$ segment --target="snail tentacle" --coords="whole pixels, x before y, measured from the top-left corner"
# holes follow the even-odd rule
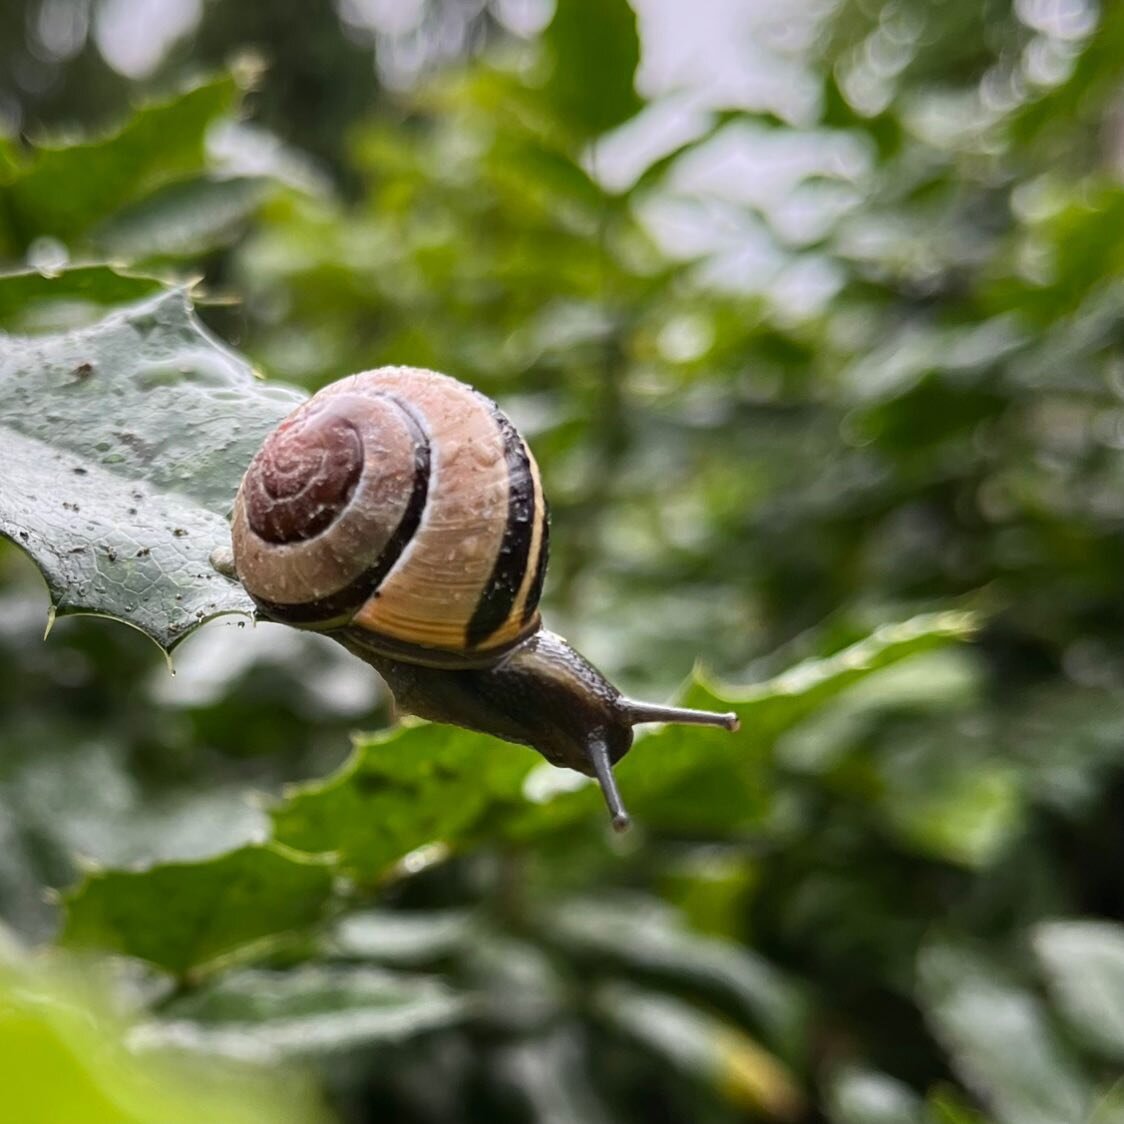
[[[631,826],[631,820],[624,806],[615,778],[610,760],[608,746],[602,738],[592,737],[586,747],[586,753],[605,799],[614,831],[623,832]]]

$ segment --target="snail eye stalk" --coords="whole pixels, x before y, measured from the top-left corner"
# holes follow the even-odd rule
[[[721,713],[643,703],[634,700],[624,699],[620,704],[625,715],[631,724],[655,722],[673,724],[706,726],[721,728],[731,732],[738,730],[740,722],[734,712]]]
[[[587,754],[605,799],[611,817],[614,830],[621,833],[630,827],[631,821],[625,808],[615,781],[607,745],[603,740],[595,738],[590,740],[586,748]]]
[[[621,698],[617,705],[620,713],[629,725],[652,722],[713,727],[735,732],[740,724],[734,712],[720,713],[645,703]],[[606,741],[594,735],[586,744],[586,754],[602,791],[615,831],[622,832],[629,828],[631,821],[618,790]]]

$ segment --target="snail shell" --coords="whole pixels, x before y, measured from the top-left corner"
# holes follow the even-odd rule
[[[538,468],[525,442],[492,400],[451,377],[412,367],[386,367],[350,376],[323,389],[292,413],[268,437],[245,473],[234,507],[232,537],[237,575],[265,616],[308,628],[361,630],[365,644],[390,657],[440,667],[483,667],[540,628],[538,608],[548,554],[548,521]]]

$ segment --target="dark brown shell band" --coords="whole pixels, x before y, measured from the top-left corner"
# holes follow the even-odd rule
[[[492,405],[494,417],[502,437],[504,453],[508,471],[508,507],[503,538],[492,572],[466,630],[466,639],[469,649],[479,647],[506,622],[512,611],[527,570],[535,521],[539,516],[535,509],[534,482],[530,467],[530,458],[523,440],[505,415]]]

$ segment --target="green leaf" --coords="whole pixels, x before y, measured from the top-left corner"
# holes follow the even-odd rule
[[[0,179],[0,215],[6,215],[16,243],[26,246],[37,236],[48,236],[69,242],[126,205],[159,186],[202,171],[205,166],[205,134],[212,123],[233,109],[239,93],[234,79],[226,74],[177,96],[139,109],[119,130],[105,137],[70,145],[39,144],[26,161]]]
[[[1098,1091],[1096,1102],[1087,1119],[1087,1124],[1124,1124],[1124,1089],[1118,1079],[1104,1089]]]
[[[0,136],[0,180],[5,180],[13,174],[21,162],[16,144],[13,140],[7,137]]]
[[[165,1007],[160,1020],[139,1029],[133,1040],[147,1046],[165,1043],[213,1055],[275,1063],[290,1058],[305,1058],[336,1054],[365,1047],[394,1045],[431,1031],[463,1022],[472,1012],[472,1001],[432,979],[399,975],[367,968],[320,965],[299,967],[287,972],[250,970],[228,974],[207,987]]]
[[[557,4],[554,17],[543,35],[554,64],[544,90],[549,102],[582,138],[591,139],[622,123],[636,113],[643,104],[635,90],[633,79],[641,56],[635,14],[627,0],[565,0]]]
[[[764,683],[745,688],[711,682],[699,675],[685,695],[684,705],[724,709],[732,707],[741,719],[743,736],[773,736],[824,705],[840,693],[878,671],[914,655],[970,640],[978,625],[975,616],[969,612],[949,611],[920,615],[901,622],[879,626],[869,636],[827,657],[804,661]]]
[[[329,1119],[304,1076],[290,1071],[265,1073],[242,1066],[207,1064],[175,1050],[150,1051],[139,1057],[133,1048],[133,1031],[113,1011],[110,998],[92,984],[89,971],[81,974],[55,956],[49,966],[13,964],[0,965],[0,1054],[4,1083],[0,1120],[21,1124],[193,1124],[201,1119],[229,1124],[293,1124]]]
[[[122,271],[110,266],[97,264],[70,268],[56,275],[47,275],[34,270],[0,274],[0,329],[11,331],[30,331],[36,329],[39,318],[61,305],[67,308],[77,305],[95,308],[120,305],[141,300],[166,290],[167,285],[155,278]]]
[[[982,758],[987,749],[968,734],[960,735],[955,726],[942,726],[933,721],[880,764],[879,775],[883,790],[882,809],[890,827],[909,846],[948,862],[979,868],[990,865],[1008,849],[1025,825],[1023,778],[1012,764]]]
[[[1059,921],[1037,925],[1032,935],[1033,947],[1045,974],[1055,1003],[1081,1038],[1100,1053],[1114,1061],[1124,1060],[1124,926],[1101,921]]]
[[[301,400],[296,391],[260,384],[244,359],[215,339],[195,317],[183,291],[172,291],[115,313],[93,326],[50,337],[0,336],[0,433],[11,455],[0,485],[0,531],[26,550],[44,573],[56,613],[96,613],[127,621],[169,649],[200,623],[220,613],[251,611],[251,604],[241,587],[216,572],[208,561],[213,549],[230,543],[226,517],[242,473],[266,433]],[[6,286],[24,287],[23,277],[0,280],[0,305]]]
[[[332,892],[333,872],[324,861],[270,844],[251,845],[199,862],[162,864],[139,870],[94,871],[64,895],[65,922],[60,940],[64,945],[118,952],[151,962],[177,976],[185,977],[225,954],[314,924],[323,918]]]
[[[467,837],[487,808],[520,800],[523,779],[535,762],[529,750],[450,726],[419,724],[358,741],[349,760],[330,778],[292,787],[272,814],[276,839],[288,846],[308,852],[336,852],[342,865],[363,882],[377,881],[407,854],[428,843],[455,843]]]
[[[833,1124],[925,1124],[922,1101],[907,1085],[881,1072],[847,1066],[832,1076],[826,1099],[829,1118]]]
[[[641,741],[618,768],[620,784],[631,810],[640,821],[682,829],[749,826],[759,822],[769,807],[768,750],[781,734],[877,672],[918,654],[968,639],[974,628],[974,619],[964,612],[926,614],[895,624],[882,626],[866,638],[827,658],[806,661],[763,683],[746,688],[712,684],[698,674],[685,693],[685,705],[720,711],[735,710],[741,727],[734,735],[718,730],[668,726]]]
[[[93,242],[107,255],[132,260],[152,258],[193,257],[226,244],[235,238],[246,219],[256,211],[276,185],[265,177],[241,177],[220,179],[201,177],[170,184],[118,213],[92,233]]]
[[[457,910],[431,910],[420,912],[407,912],[399,910],[370,910],[350,914],[340,920],[325,941],[326,952],[333,957],[375,961],[398,966],[412,966],[435,962],[463,950],[472,939],[475,931],[470,912]]]
[[[504,1081],[510,1083],[526,1103],[528,1113],[523,1118],[539,1122],[555,1121],[559,1124],[610,1124],[617,1119],[606,1104],[604,1094],[595,1082],[595,1076],[588,1064],[582,1027],[574,1020],[550,1020],[542,1033],[521,1036],[503,1054]]]
[[[923,652],[904,660],[849,689],[845,697],[804,720],[777,740],[778,758],[786,768],[803,773],[825,776],[838,767],[884,715],[898,711],[923,712],[926,718],[957,720],[979,703],[981,671],[976,654],[962,647]],[[938,725],[933,738],[947,736],[947,730]]]
[[[783,1121],[801,1116],[803,1095],[785,1066],[740,1029],[674,998],[620,984],[605,985],[597,995],[597,1008],[604,1019],[656,1054],[664,1062],[716,1090],[727,1099]]]
[[[1093,1094],[1075,1058],[1052,1026],[1042,1003],[1005,971],[968,948],[952,944],[933,944],[923,949],[918,960],[918,988],[922,1007],[935,1034],[945,1044],[957,1073],[990,1105],[1001,1124],[1072,1124],[1087,1117]]]
[[[991,1124],[990,1119],[986,1117],[974,1106],[968,1104],[965,1096],[961,1091],[942,1085],[928,1095],[926,1102],[928,1113],[924,1124]]]
[[[686,155],[711,141],[731,123],[748,123],[763,129],[784,129],[787,123],[768,111],[752,111],[740,108],[710,113],[700,118],[699,132],[689,140],[679,144],[650,163],[630,186],[627,193],[634,196],[640,196],[661,185],[675,165]]]
[[[762,1027],[770,1043],[788,1056],[804,1038],[807,1009],[803,995],[772,964],[748,949],[728,941],[707,937],[684,929],[673,911],[637,897],[617,901],[569,900],[545,916],[542,927],[544,938],[599,962],[607,961],[650,975],[660,975],[687,986],[716,993],[741,1007],[746,1016]]]

